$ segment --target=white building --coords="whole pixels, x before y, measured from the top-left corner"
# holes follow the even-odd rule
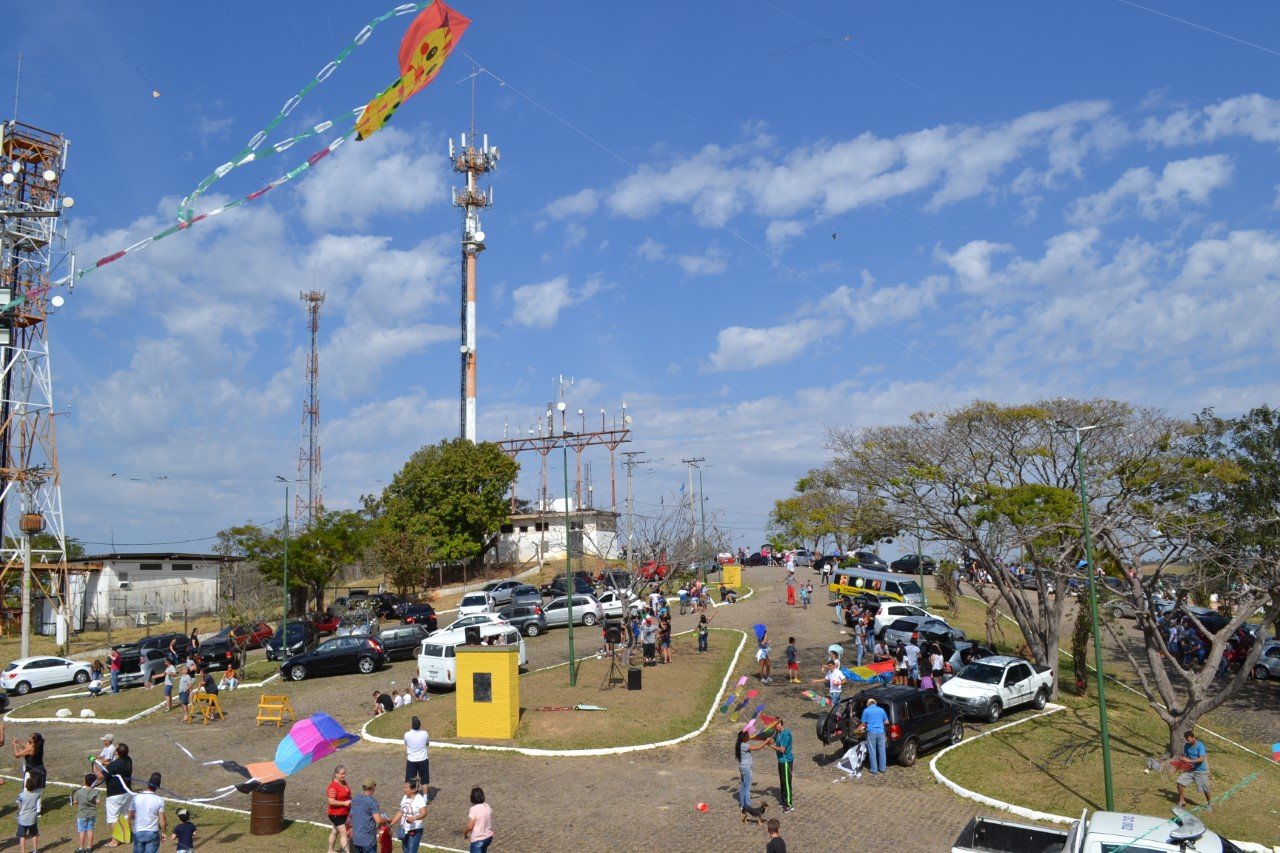
[[[105,627],[109,618],[114,626],[152,624],[172,619],[216,613],[218,607],[221,571],[224,565],[241,559],[213,554],[131,553],[110,553],[83,557],[68,561],[70,587],[66,595],[74,631]],[[53,624],[53,607],[47,599],[43,604],[41,626]]]
[[[496,559],[503,563],[527,563],[539,561],[539,555],[543,559],[564,559],[566,552],[566,514],[562,511],[510,515],[508,524],[502,526]],[[573,509],[568,515],[569,530],[568,541],[573,557],[590,556],[610,559],[617,558],[621,553],[617,528],[618,514],[607,510],[591,509]]]

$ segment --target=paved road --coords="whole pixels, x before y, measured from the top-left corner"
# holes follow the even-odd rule
[[[433,798],[424,841],[459,848],[471,785],[482,784],[495,810],[498,839],[494,848],[534,851],[663,849],[673,851],[761,850],[767,838],[763,828],[741,824],[736,804],[737,768],[731,751],[735,727],[719,715],[706,735],[679,747],[604,758],[552,759],[438,749],[432,751]],[[784,714],[796,735],[795,812],[781,819],[790,850],[823,851],[887,845],[899,853],[945,850],[967,820],[982,808],[956,797],[932,779],[925,760],[912,769],[894,768],[888,776],[834,784],[836,749],[823,750],[812,732],[817,706],[798,695],[803,687],[781,683],[757,686],[770,712]],[[175,715],[153,717],[116,734],[132,747],[138,777],[163,770],[166,786],[195,798],[235,780],[230,774],[189,759],[176,747],[179,742],[201,759],[262,760],[271,756],[283,730],[254,726],[252,719],[238,713],[233,719],[207,727],[182,725]],[[817,677],[825,646],[841,635],[829,608],[787,607],[782,600],[779,568],[748,568],[746,581],[758,591],[751,600],[718,609],[714,625],[748,630],[755,621],[767,623],[779,654],[789,634],[798,637],[803,677]],[[285,686],[300,713],[327,710],[355,731],[367,719],[372,689],[406,685],[415,665],[405,661],[376,675],[321,679]],[[403,752],[399,747],[362,743],[340,753],[352,779],[372,776],[381,782],[381,804],[390,811],[398,804]],[[98,726],[44,726],[48,742],[46,761],[53,779],[72,780],[84,768],[86,754],[97,749]],[[331,759],[290,779],[286,793],[288,816],[323,820],[323,791],[335,762]],[[567,634],[559,629],[528,643],[531,667],[567,660]],[[776,761],[761,752],[757,760],[755,795],[773,803],[771,814],[778,817]],[[594,650],[599,630],[579,632],[578,652]],[[693,627],[692,616],[676,617],[676,630]],[[48,839],[41,849],[72,850],[71,842],[50,844]],[[247,807],[248,796],[235,795],[224,803]],[[747,674],[755,664],[744,657],[737,672]],[[24,728],[11,723],[10,734],[21,736]],[[695,811],[697,802],[709,803],[708,813]],[[447,694],[432,701],[452,701]]]

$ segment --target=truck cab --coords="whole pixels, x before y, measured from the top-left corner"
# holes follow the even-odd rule
[[[969,664],[941,686],[942,697],[967,716],[996,722],[1005,710],[1029,704],[1038,711],[1045,706],[1053,687],[1052,672],[1048,667],[1035,665],[1019,657],[999,655],[982,658]]]
[[[1208,831],[1202,822],[1188,811],[1174,807],[1173,818],[1168,819],[1117,812],[1095,812],[1090,820],[1086,812],[1067,830],[1049,829],[988,818],[972,818],[953,845],[952,853],[1026,853],[1031,850],[1046,853],[1120,853],[1241,853],[1240,848],[1224,837]]]

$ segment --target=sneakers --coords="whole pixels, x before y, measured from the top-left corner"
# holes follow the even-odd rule
[[[782,810],[782,814],[787,814],[795,811],[795,806],[784,806]]]

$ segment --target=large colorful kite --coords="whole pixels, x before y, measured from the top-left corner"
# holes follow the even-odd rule
[[[271,190],[293,179],[321,161],[354,135],[357,141],[365,140],[388,123],[404,102],[432,82],[470,23],[469,19],[438,0],[404,4],[374,19],[361,30],[349,44],[294,96],[287,100],[275,117],[251,138],[243,150],[211,173],[182,201],[175,224],[130,246],[106,256],[74,274],[77,280],[95,270],[201,221],[262,197]],[[419,12],[402,39],[398,56],[400,76],[365,105],[315,125],[303,132],[262,148],[268,137],[297,107],[312,90],[329,78],[352,52],[368,40],[377,26],[392,17]],[[235,169],[286,151],[299,141],[324,133],[335,125],[353,119],[354,125],[295,167],[256,191],[199,215],[194,215],[194,203],[214,184]]]
[[[337,721],[327,714],[317,712],[306,718],[295,722],[277,748],[274,760],[243,765],[230,761],[209,762],[246,777],[248,782],[236,785],[237,790],[246,791],[265,783],[282,780],[321,759],[360,740],[359,736],[345,731]]]

